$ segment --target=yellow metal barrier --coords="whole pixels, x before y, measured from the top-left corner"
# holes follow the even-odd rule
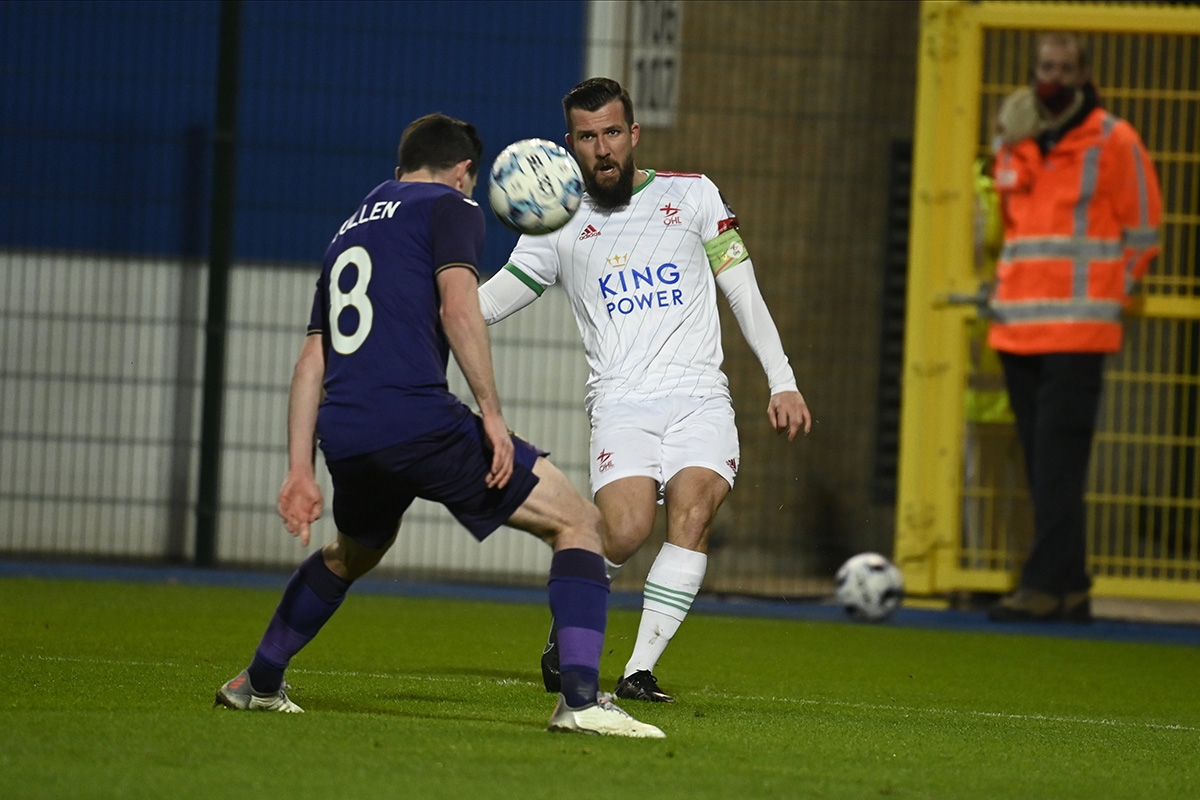
[[[940,595],[962,591],[1006,591],[1013,585],[1033,529],[1018,445],[1009,424],[968,422],[964,413],[964,393],[972,377],[967,338],[978,311],[968,300],[979,293],[973,257],[973,160],[988,148],[1000,99],[1027,80],[1035,39],[1044,30],[1079,32],[1093,56],[1093,73],[1106,107],[1138,128],[1155,162],[1164,199],[1163,249],[1132,308],[1123,351],[1109,360],[1087,496],[1089,562],[1098,596],[1200,600],[1200,83],[1200,7],[1069,3],[923,1],[918,77],[897,528],[895,555],[911,594]]]

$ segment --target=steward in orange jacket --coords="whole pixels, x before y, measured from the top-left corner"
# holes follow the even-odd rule
[[[1121,314],[1135,282],[1144,275],[1158,250],[1158,228],[1161,216],[1161,199],[1154,167],[1133,126],[1098,107],[1094,87],[1084,84],[1080,123],[1066,131],[1043,155],[1038,140],[1028,138],[998,151],[994,175],[1005,224],[1005,243],[998,263],[996,288],[991,305],[994,320],[988,342],[996,350],[1022,354],[1054,352],[1117,352],[1122,342]]]
[[[992,621],[1091,621],[1091,577],[1087,567],[1086,482],[1104,379],[1104,356],[1121,349],[1122,311],[1134,286],[1157,252],[1161,199],[1155,170],[1134,128],[1101,108],[1090,75],[1088,56],[1078,37],[1053,31],[1039,37],[1030,84],[1011,93],[1001,106],[996,124],[1000,141],[993,175],[1006,231],[990,305],[993,319],[987,341],[998,352],[1024,458],[1034,515],[1034,539],[1014,592],[1000,599],[987,613]]]

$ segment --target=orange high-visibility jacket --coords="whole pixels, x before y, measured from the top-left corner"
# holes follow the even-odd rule
[[[1159,249],[1158,228],[1161,216],[1161,197],[1154,167],[1135,129],[1128,123],[1097,107],[1043,156],[1032,138],[999,150],[994,171],[996,188],[1001,195],[1005,234],[991,306],[994,321],[989,332],[989,344],[996,350],[1019,354],[1058,352],[1115,352],[1121,348],[1121,314],[1134,283],[1143,276]]]

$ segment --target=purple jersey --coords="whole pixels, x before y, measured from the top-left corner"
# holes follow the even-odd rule
[[[322,334],[326,353],[325,397],[319,409],[317,433],[327,461],[375,452],[460,423],[471,411],[448,389],[446,371],[450,349],[440,321],[440,298],[435,277],[441,269],[462,267],[477,272],[484,235],[484,216],[476,203],[451,187],[438,183],[386,181],[371,192],[343,225],[327,249],[312,308],[309,332]]]

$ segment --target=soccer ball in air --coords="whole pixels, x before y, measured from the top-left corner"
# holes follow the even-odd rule
[[[903,578],[897,567],[882,555],[872,552],[866,552],[851,557],[837,570],[835,582],[837,599],[851,618],[863,621],[881,621],[887,619],[898,607],[903,597]]]
[[[563,147],[543,139],[524,139],[511,144],[498,155],[491,169],[489,183],[489,202],[498,219],[507,227],[519,233],[530,234],[545,234],[561,228],[573,217],[579,207],[584,189],[582,176],[576,162]]]

